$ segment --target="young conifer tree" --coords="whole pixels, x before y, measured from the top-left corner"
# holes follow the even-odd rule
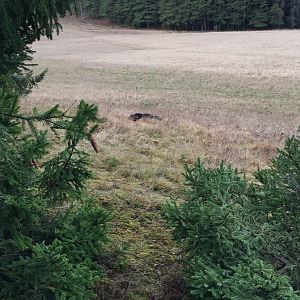
[[[63,17],[66,13],[71,11],[71,4],[74,0],[61,0],[33,1],[19,0],[11,1],[5,0],[0,2],[0,74],[12,77],[14,82],[21,92],[28,91],[37,83],[41,81],[45,75],[44,71],[38,76],[33,77],[29,62],[32,60],[32,56],[33,52],[30,45],[44,36],[52,40],[54,29],[58,34],[62,26],[58,22],[59,16]]]
[[[286,140],[284,149],[278,151],[278,156],[272,160],[271,168],[260,170],[255,173],[256,181],[250,183],[233,168],[222,163],[218,168],[206,168],[200,160],[192,166],[187,166],[185,174],[186,180],[186,188],[183,194],[184,201],[169,201],[163,210],[163,215],[172,231],[173,238],[181,247],[181,258],[183,262],[183,277],[186,288],[191,294],[191,299],[201,300],[206,299],[238,300],[242,299],[257,300],[275,299],[280,300],[300,300],[300,261],[299,256],[300,234],[300,137],[291,137]]]
[[[104,249],[110,217],[95,201],[85,195],[85,184],[92,174],[89,168],[89,158],[87,153],[80,148],[80,144],[86,140],[92,143],[91,147],[98,151],[94,135],[101,121],[98,117],[98,108],[81,100],[75,111],[73,106],[63,110],[57,105],[46,111],[33,110],[29,115],[20,111],[20,86],[16,84],[15,76],[22,77],[27,76],[31,81],[24,87],[29,88],[36,83],[25,60],[31,59],[30,45],[44,35],[52,39],[53,28],[59,30],[58,15],[64,15],[70,7],[70,0],[57,0],[33,1],[17,0],[15,1],[0,1],[0,76],[1,80],[0,91],[0,299],[90,299],[94,297],[93,288],[101,276],[101,269],[97,262]],[[56,141],[59,137],[60,145],[55,153],[50,141],[47,130],[56,134],[50,139]]]

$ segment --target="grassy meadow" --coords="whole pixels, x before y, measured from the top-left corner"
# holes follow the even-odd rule
[[[65,31],[53,41],[42,40],[34,45],[36,70],[49,69],[46,79],[23,101],[25,111],[33,106],[45,108],[58,103],[67,108],[75,100],[84,99],[97,104],[101,114],[106,120],[101,131],[96,136],[100,152],[97,156],[90,150],[95,178],[90,182],[89,191],[108,209],[114,213],[111,236],[119,247],[126,249],[126,265],[113,267],[109,257],[105,263],[109,270],[105,282],[99,286],[98,299],[182,299],[177,255],[179,251],[173,243],[160,216],[160,206],[172,197],[179,197],[183,184],[183,167],[201,157],[208,165],[216,166],[223,160],[248,174],[259,166],[265,167],[276,152],[276,147],[283,145],[285,137],[296,133],[300,120],[300,31],[277,31],[210,33],[163,32],[152,30],[133,30],[100,26],[92,22],[83,24],[71,18],[62,21]],[[133,122],[128,120],[129,115],[137,112],[150,113],[161,116],[163,121],[154,120]]]

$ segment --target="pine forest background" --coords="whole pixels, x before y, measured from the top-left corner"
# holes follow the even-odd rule
[[[83,0],[82,3],[84,14],[95,17],[109,19],[116,23],[137,28],[161,28],[179,30],[200,31],[217,30],[240,30],[294,28],[300,28],[300,0],[189,0],[185,1],[171,0]]]

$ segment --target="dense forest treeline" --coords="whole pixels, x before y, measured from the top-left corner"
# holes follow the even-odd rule
[[[137,28],[162,28],[180,30],[193,30],[197,31],[218,30],[242,30],[284,28],[300,28],[300,0],[183,0],[97,0],[83,0],[83,6],[84,12],[94,17],[105,18],[111,19],[113,22]]]

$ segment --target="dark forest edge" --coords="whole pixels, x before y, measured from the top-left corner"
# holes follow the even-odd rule
[[[83,0],[81,2],[84,14],[94,17],[109,19],[113,22],[118,24],[136,28],[156,28],[193,31],[203,31],[250,30],[271,29],[290,28],[288,29],[300,28],[300,0],[190,0],[184,1],[170,0]]]

